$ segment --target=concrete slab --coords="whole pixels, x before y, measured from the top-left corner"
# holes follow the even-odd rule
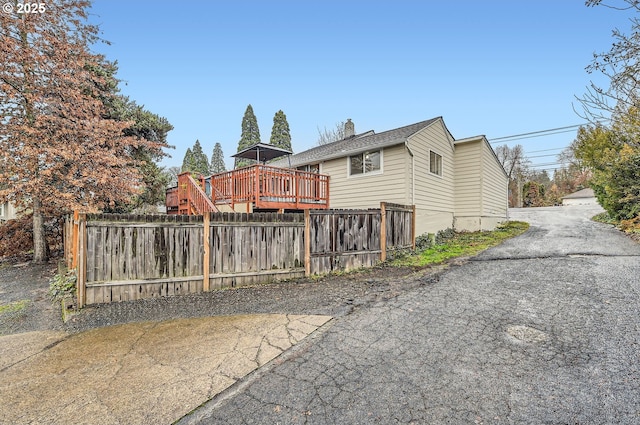
[[[214,317],[128,324],[97,329],[69,336],[58,332],[37,332],[0,337],[0,423],[15,424],[39,423],[58,424],[145,424],[172,423],[228,387],[252,371],[270,361],[329,321],[330,316],[264,315],[253,315]]]

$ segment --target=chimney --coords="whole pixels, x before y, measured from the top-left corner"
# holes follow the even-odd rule
[[[348,121],[344,124],[344,139],[355,136],[355,130],[354,125],[350,118],[346,120]]]

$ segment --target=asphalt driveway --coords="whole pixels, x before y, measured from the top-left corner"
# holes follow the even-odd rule
[[[531,222],[530,231],[443,273],[436,279],[426,276],[419,285],[392,298],[380,300],[334,320],[334,325],[308,343],[303,343],[244,382],[224,392],[183,419],[180,423],[214,424],[360,424],[364,423],[545,424],[638,424],[640,418],[640,246],[607,225],[592,222],[588,219],[597,212],[587,206],[513,210],[510,217]]]

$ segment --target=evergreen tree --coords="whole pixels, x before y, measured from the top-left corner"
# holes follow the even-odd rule
[[[182,167],[181,168],[181,172],[192,172],[195,168],[194,157],[191,148],[188,148],[183,159]]]
[[[166,155],[159,147],[172,147],[167,144],[167,133],[174,128],[165,118],[146,110],[127,97],[118,94],[116,97],[105,103],[109,111],[109,118],[121,121],[133,122],[132,126],[122,131],[124,135],[134,137],[139,140],[153,141],[157,146],[151,148],[144,146],[132,148],[131,153],[132,158],[137,161],[137,167],[142,180],[141,192],[125,202],[114,202],[115,205],[104,208],[104,212],[113,212],[126,213],[130,212],[135,208],[140,208],[146,206],[153,206],[164,202],[168,180],[166,173],[157,163]]]
[[[254,114],[252,106],[249,104],[246,109],[242,122],[242,129],[241,138],[238,144],[237,153],[255,144],[260,143],[260,135],[257,120]],[[255,160],[241,159],[236,158],[234,168],[240,168],[255,163]]]
[[[291,138],[289,125],[287,121],[286,116],[282,110],[279,110],[274,116],[273,121],[272,134],[271,132],[270,144],[271,144],[277,147],[291,151],[292,150],[291,143]]]
[[[209,176],[209,162],[206,155],[205,155],[198,139],[196,141],[191,151],[193,158],[193,168],[190,170],[193,174],[198,175]]]
[[[221,173],[226,171],[226,167],[224,161],[224,156],[221,145],[218,141],[214,147],[212,154],[211,159],[209,170],[211,174]]]

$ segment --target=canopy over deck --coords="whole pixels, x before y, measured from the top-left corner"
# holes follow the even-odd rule
[[[264,163],[271,160],[284,156],[293,154],[291,151],[268,144],[258,143],[247,148],[231,156],[237,158],[250,159],[255,160],[260,163],[260,162]]]

